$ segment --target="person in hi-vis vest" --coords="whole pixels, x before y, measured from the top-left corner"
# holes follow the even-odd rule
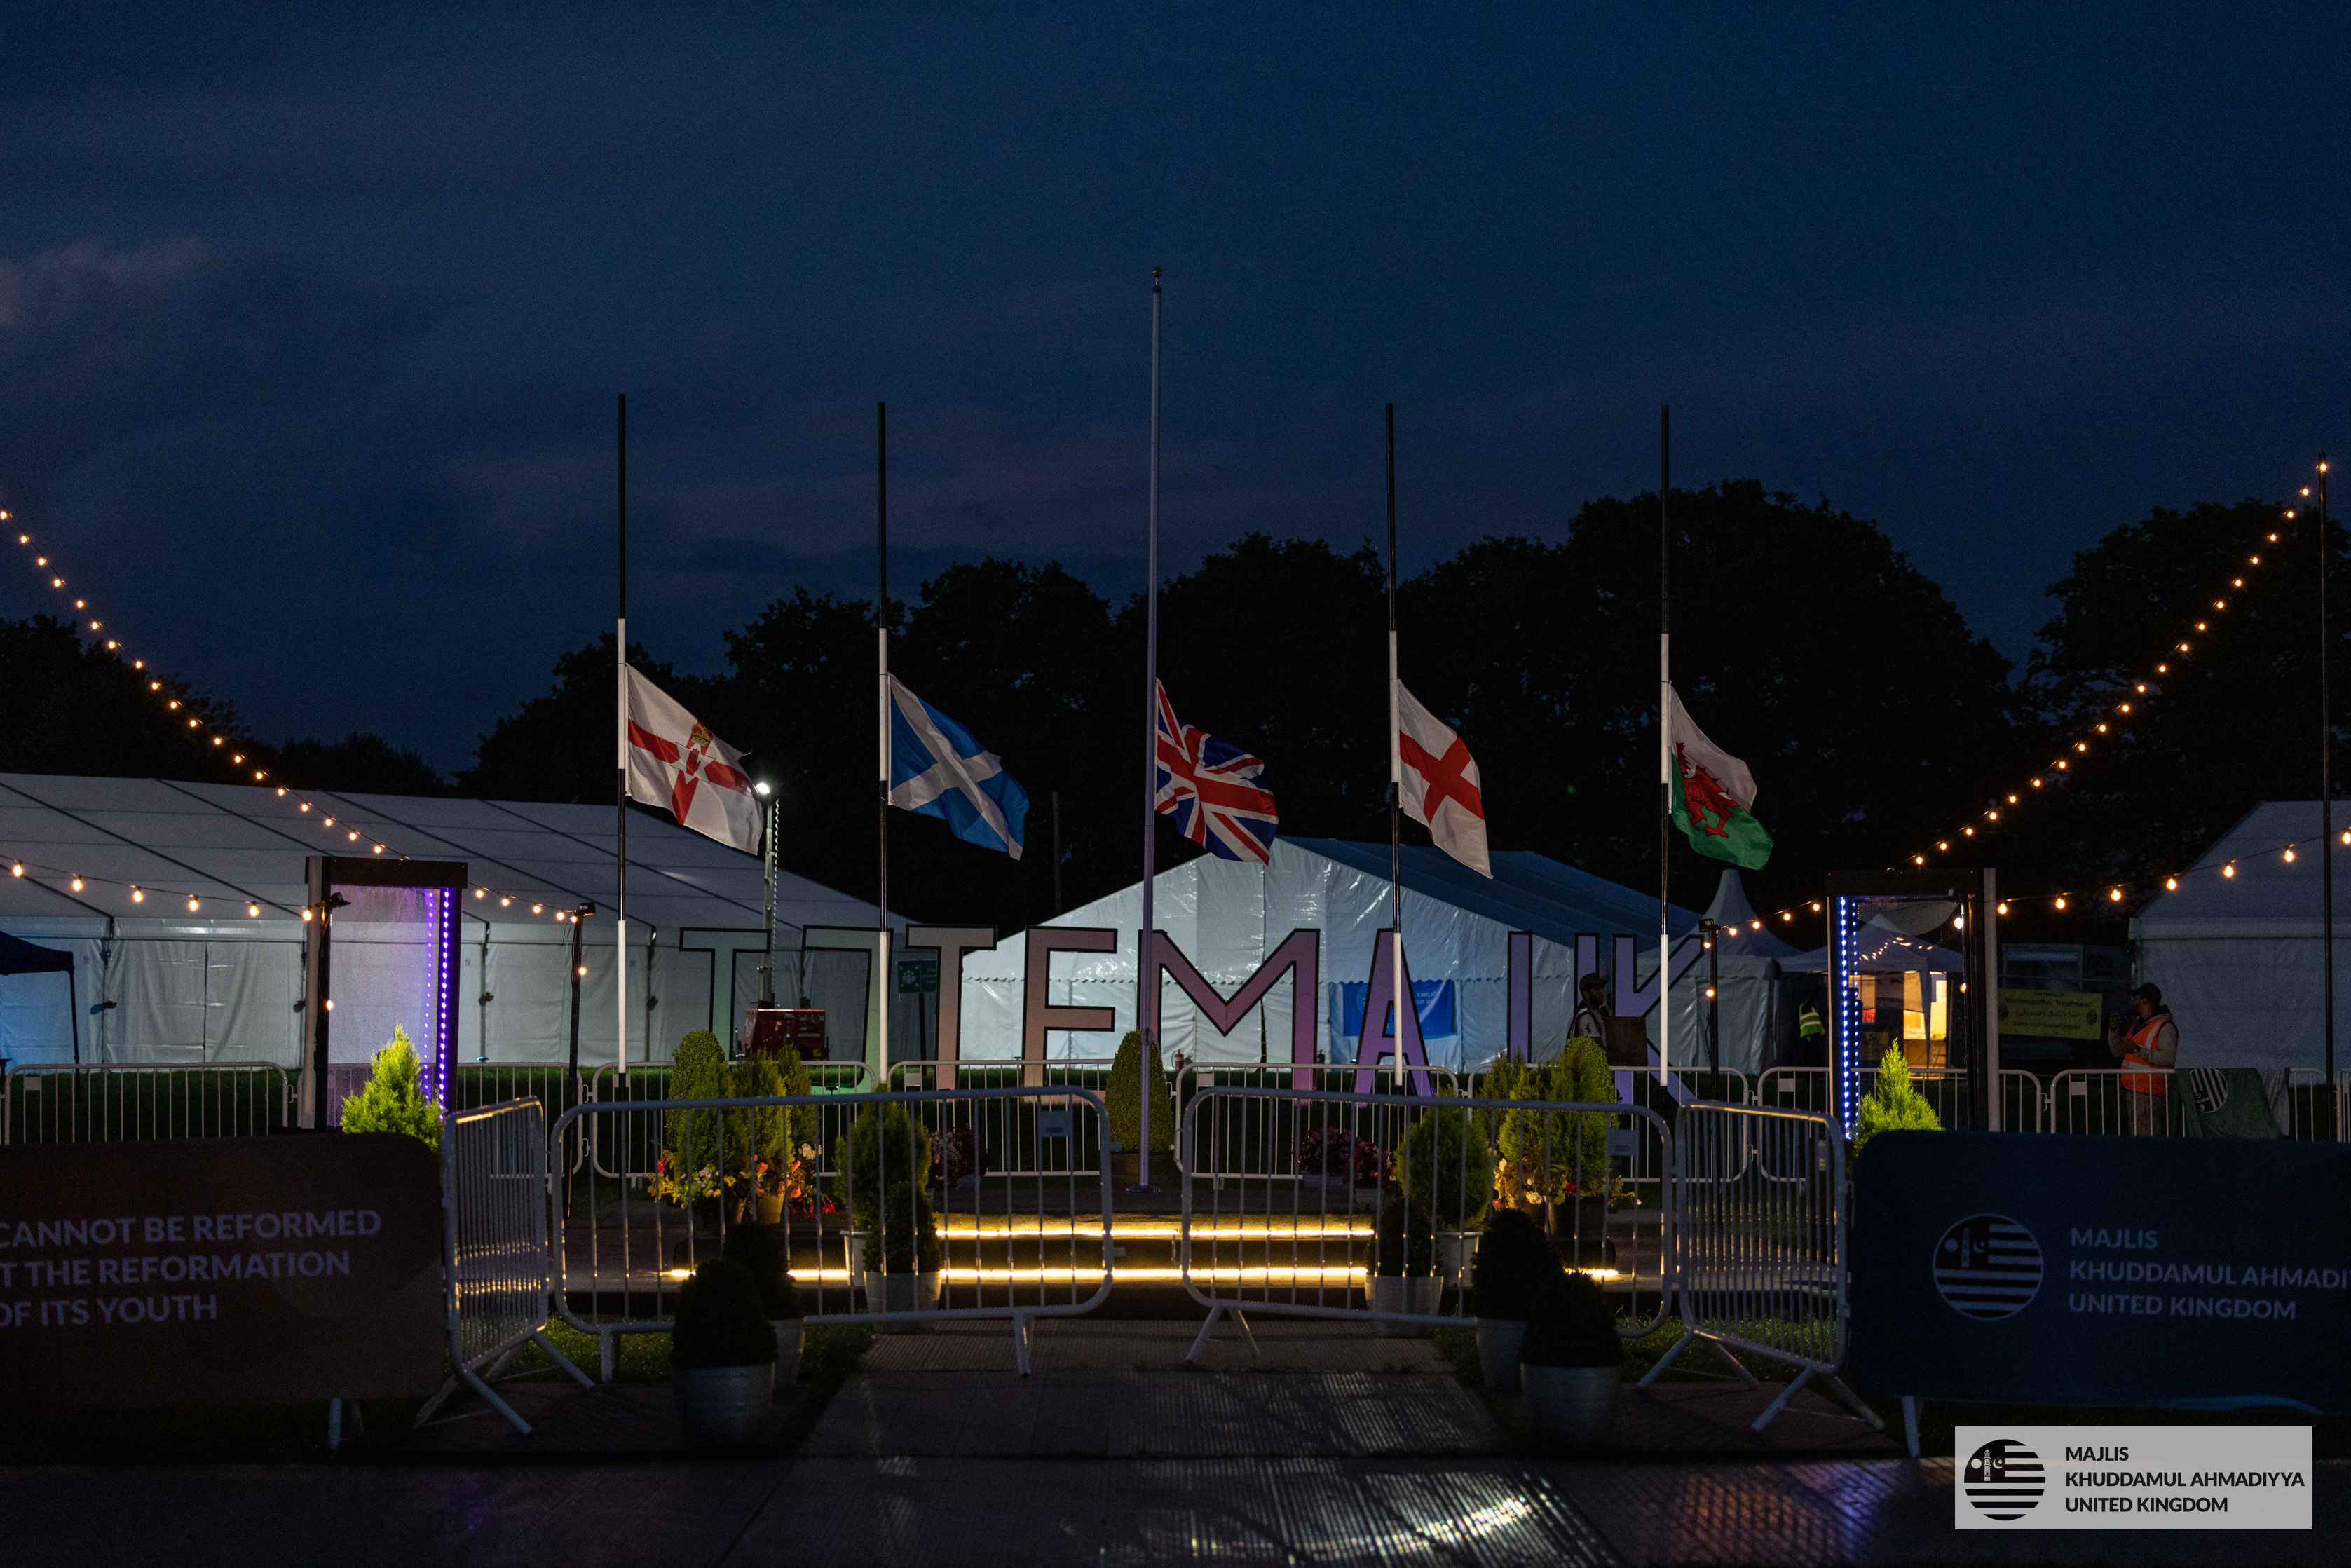
[[[2127,1026],[2119,1013],[2108,1021],[2108,1052],[2121,1059],[2120,1084],[2126,1133],[2158,1135],[2165,1131],[2168,1081],[2178,1058],[2178,1030],[2170,1011],[2162,1005],[2160,989],[2153,984],[2142,984],[2130,993],[2137,1021]]]

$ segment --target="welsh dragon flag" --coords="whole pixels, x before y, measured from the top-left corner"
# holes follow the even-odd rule
[[[1717,747],[1689,718],[1675,689],[1668,685],[1667,741],[1677,765],[1672,771],[1671,807],[1672,819],[1699,852],[1752,870],[1765,865],[1772,847],[1771,837],[1750,811],[1755,796],[1754,778],[1745,763]]]

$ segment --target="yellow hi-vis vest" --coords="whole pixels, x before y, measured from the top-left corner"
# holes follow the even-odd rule
[[[1819,1010],[1808,1002],[1800,1009],[1798,1017],[1799,1033],[1801,1038],[1809,1039],[1825,1036],[1825,1027]]]

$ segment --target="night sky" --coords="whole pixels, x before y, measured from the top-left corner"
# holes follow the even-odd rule
[[[1949,19],[1754,7],[1021,7],[719,8],[45,7],[16,4],[0,27],[0,497],[89,590],[135,650],[235,703],[266,739],[371,728],[444,767],[612,619],[612,394],[631,397],[632,634],[689,670],[718,666],[722,632],[791,586],[872,591],[872,402],[892,403],[893,587],[985,553],[1062,561],[1116,599],[1142,586],[1149,267],[1167,268],[1164,547],[1170,571],[1252,528],[1355,542],[1381,528],[1379,404],[1396,402],[1406,570],[1487,533],[1558,533],[1584,499],[1655,486],[1656,404],[1675,404],[1677,483],[1742,476],[1875,517],[2008,654],[2023,655],[2071,553],[2155,505],[2284,494],[2321,446],[2351,450],[2345,7],[1973,7]],[[0,568],[0,616],[53,603],[13,559]]]

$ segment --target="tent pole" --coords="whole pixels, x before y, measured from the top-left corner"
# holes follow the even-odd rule
[[[625,884],[626,881],[626,821],[628,791],[627,681],[627,652],[625,591],[626,423],[624,393],[618,394],[616,433],[616,669],[617,704],[616,745],[618,758],[616,802],[616,1080],[622,1087],[626,1085],[628,1063],[626,1046],[627,1020]],[[576,1093],[577,1077],[577,929],[575,925],[573,1034],[570,1055]]]
[[[890,997],[892,987],[888,915],[888,814],[890,808],[892,690],[888,665],[886,402],[877,402],[877,591],[876,612],[879,706],[878,762],[879,793],[877,839],[879,860],[874,988],[879,1061],[871,1064],[880,1089],[889,1090]]]
[[[70,965],[67,970],[69,990],[69,1030],[71,1035],[73,1061],[76,1065],[79,1065],[78,981],[74,969]]]

